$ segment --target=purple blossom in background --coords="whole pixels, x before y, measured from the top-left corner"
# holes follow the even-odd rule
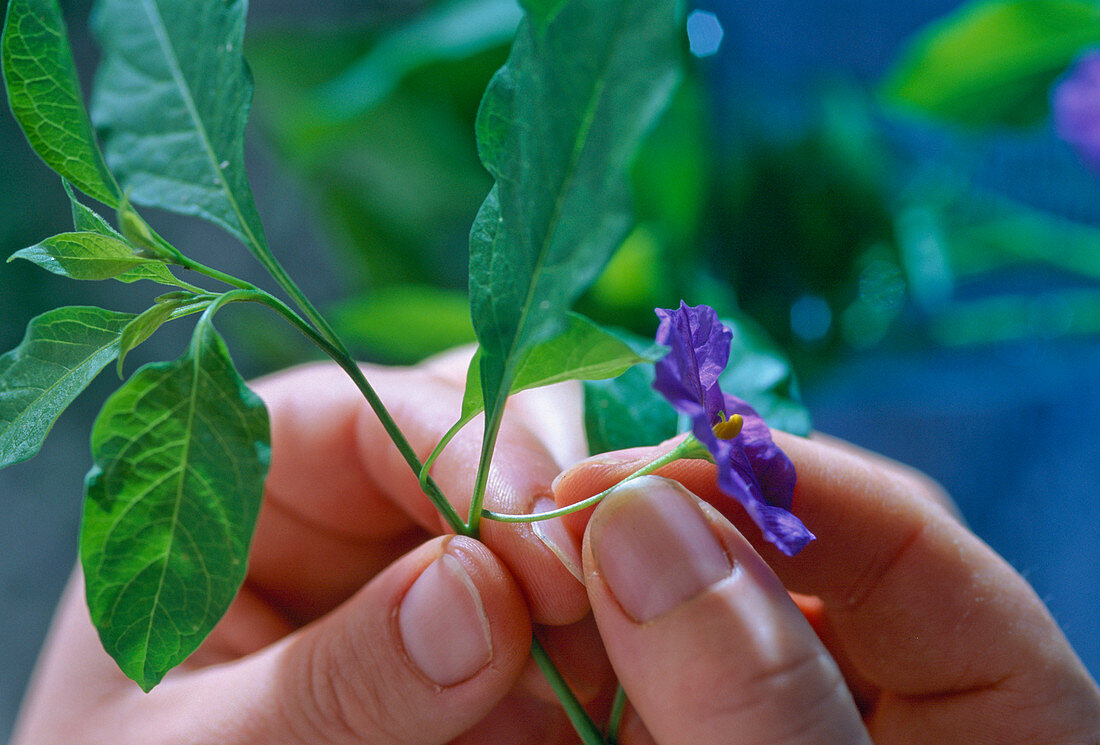
[[[1059,136],[1074,147],[1082,159],[1093,169],[1100,173],[1100,50],[1093,50],[1082,56],[1068,73],[1054,88],[1052,96],[1052,113],[1055,130]]]
[[[741,503],[769,541],[787,555],[794,555],[815,537],[790,511],[796,478],[794,465],[775,444],[763,419],[745,402],[720,390],[718,379],[729,359],[732,331],[720,322],[713,308],[703,305],[692,307],[682,302],[679,310],[656,309],[660,322],[655,341],[670,348],[669,353],[657,363],[654,387],[678,410],[691,417],[693,434],[708,450],[718,467],[718,483],[721,490]],[[724,437],[726,429],[723,424],[736,415],[744,418],[740,433],[731,438]]]

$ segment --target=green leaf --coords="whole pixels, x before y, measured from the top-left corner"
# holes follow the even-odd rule
[[[64,22],[56,0],[10,0],[4,27],[2,43],[3,71],[12,111],[32,147],[48,166],[90,196],[113,208],[119,202],[119,189],[103,159],[85,108]]]
[[[206,218],[224,227],[255,251],[267,245],[246,176],[244,160],[244,131],[252,94],[252,80],[241,52],[247,2],[239,0],[101,0],[91,22],[103,48],[103,61],[97,75],[91,116],[103,133],[107,160],[127,188],[130,201]]]
[[[589,450],[591,454],[657,444],[678,434],[678,414],[667,401],[652,388],[655,376],[653,366],[640,365],[611,380],[586,382],[584,388],[585,426]]]
[[[565,0],[520,0],[520,3],[531,20],[541,29],[551,22],[564,4]]]
[[[0,468],[27,459],[37,453],[54,422],[72,401],[117,354],[121,331],[135,316],[91,307],[62,307],[32,319],[21,345],[0,357]]]
[[[1047,116],[1050,85],[1086,47],[1100,42],[1100,6],[1091,0],[983,0],[966,4],[925,29],[914,39],[885,81],[883,93],[888,101],[957,124],[976,126],[1000,125],[1023,126],[1038,124]]]
[[[20,258],[31,262],[55,274],[79,280],[100,280],[114,278],[129,282],[144,278],[126,273],[138,267],[160,262],[137,256],[129,244],[117,238],[94,232],[74,232],[56,235],[35,245],[15,252],[8,260]]]
[[[63,179],[62,183],[69,198],[73,217],[74,227],[77,232],[91,232],[109,238],[125,242],[126,238],[119,233],[98,214],[77,200],[68,182]],[[141,279],[147,279],[166,285],[178,286],[178,282],[166,266],[158,261],[146,261],[116,277],[120,281],[131,282]]]
[[[210,304],[209,300],[197,301],[192,293],[183,293],[178,297],[172,296],[157,299],[156,303],[127,324],[121,334],[117,359],[117,371],[120,378],[122,377],[123,367],[126,355],[132,350],[144,342],[166,322],[175,317],[179,317],[178,311],[187,308],[187,312],[192,313],[203,310]]]
[[[531,348],[563,331],[567,309],[593,281],[631,226],[628,195],[629,167],[642,137],[667,102],[679,78],[680,38],[679,7],[675,0],[569,0],[545,28],[537,31],[528,20],[521,24],[507,63],[491,80],[476,122],[481,158],[497,182],[480,209],[471,233],[470,288],[472,316],[481,351],[480,369],[488,426],[497,420],[520,363]]]
[[[734,319],[725,318],[721,321],[733,331],[729,363],[718,380],[723,391],[743,399],[755,409],[770,427],[801,435],[808,435],[813,426],[809,413],[800,402],[797,383],[788,358],[760,326],[746,316],[742,315]]]
[[[80,547],[89,610],[104,646],[126,674],[148,692],[171,669],[195,650],[225,612],[244,578],[250,540],[258,513],[270,453],[268,417],[261,400],[249,390],[234,369],[222,339],[204,318],[198,325],[188,350],[179,360],[144,366],[106,402],[92,430],[94,465],[87,478]]]
[[[655,360],[652,352],[638,352],[618,337],[578,314],[569,313],[567,329],[564,333],[538,345],[531,349],[519,367],[509,392],[512,393],[571,380],[598,380],[616,377],[634,365]],[[479,369],[478,352],[470,362],[461,412],[460,425],[470,420],[484,409]]]

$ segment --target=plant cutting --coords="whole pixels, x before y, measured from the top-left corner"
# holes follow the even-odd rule
[[[343,341],[282,266],[268,242],[244,170],[244,133],[253,87],[242,53],[245,1],[99,0],[91,20],[103,53],[88,113],[57,0],[9,0],[3,34],[4,78],[12,111],[36,153],[57,173],[71,203],[74,229],[18,251],[11,257],[71,279],[157,285],[144,312],[134,314],[87,306],[59,307],[31,321],[23,342],[0,358],[0,466],[35,455],[56,419],[105,366],[123,373],[126,356],[164,325],[195,317],[191,341],[179,359],[140,366],[107,401],[91,429],[92,465],[87,478],[80,539],[86,602],[103,646],[127,676],[148,692],[199,647],[228,609],[244,580],[270,459],[271,437],[266,407],[238,374],[213,320],[239,302],[263,305],[335,362],[360,391],[427,496],[454,533],[477,539],[486,520],[513,522],[551,519],[599,501],[532,515],[508,515],[485,508],[488,481],[507,400],[516,392],[570,380],[611,380],[591,392],[590,441],[666,399],[691,420],[692,435],[637,476],[681,457],[714,460],[722,491],[745,507],[769,540],[792,555],[813,537],[790,511],[795,472],[752,407],[717,388],[730,354],[732,331],[706,306],[660,310],[659,351],[638,346],[570,311],[575,300],[593,283],[631,228],[629,177],[634,155],[676,88],[682,62],[682,11],[675,0],[528,0],[508,60],[487,85],[475,131],[481,160],[496,182],[472,222],[469,269],[470,313],[479,344],[467,374],[460,419],[422,461]],[[237,238],[267,272],[273,285],[267,289],[197,261],[161,236],[139,211],[150,206],[210,220]],[[457,433],[480,416],[483,429],[470,506],[463,515],[432,477],[432,466]],[[535,635],[531,651],[586,744],[614,740],[622,701],[606,726],[593,723]],[[657,361],[655,388],[618,376]],[[609,397],[629,397],[631,406],[608,406]]]

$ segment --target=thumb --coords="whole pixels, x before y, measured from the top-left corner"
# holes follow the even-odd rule
[[[485,717],[514,684],[529,654],[531,634],[530,619],[517,585],[498,559],[484,545],[466,537],[438,537],[399,559],[335,611],[255,655],[225,666],[217,673],[242,683],[231,707],[237,710],[231,737],[220,731],[217,742],[305,745],[311,743],[392,745],[435,744],[450,741]]]
[[[584,574],[594,614],[611,661],[635,712],[659,745],[735,743],[739,745],[871,743],[838,668],[774,574],[728,521],[677,483],[656,476],[633,480],[609,495],[596,510],[585,533]]]

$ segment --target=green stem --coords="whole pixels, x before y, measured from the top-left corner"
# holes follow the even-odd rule
[[[285,303],[279,299],[260,289],[243,289],[228,292],[222,297],[233,296],[232,300],[222,302],[230,302],[234,300],[252,300],[263,304],[279,313],[311,340],[349,375],[366,399],[404,459],[418,476],[424,468],[414,450],[358,366],[342,348],[337,346],[314,328]],[[426,495],[455,532],[465,532],[466,525],[434,481],[429,476],[424,482]]]
[[[259,292],[263,292],[257,286],[221,271],[205,265],[180,254],[174,262],[179,266],[185,269],[191,270],[211,278],[242,290],[251,290]]]
[[[561,703],[574,728],[585,745],[607,745],[603,736],[565,681],[537,637],[533,636],[531,648],[532,656]]]
[[[610,745],[617,745],[620,727],[627,699],[624,689],[621,684],[618,684],[608,722],[607,733],[607,740]]]
[[[522,515],[498,513],[484,509],[481,514],[487,519],[511,523],[528,523],[551,519],[578,512],[599,503],[613,490],[627,481],[652,473],[670,463],[684,458],[699,457],[698,441],[690,434],[687,438],[670,451],[633,472],[611,487],[597,494],[568,506],[544,512]]]
[[[484,435],[482,445],[481,454],[472,495],[466,534],[475,538],[479,535],[480,519],[486,511],[483,507],[491,461],[501,422],[504,408],[504,401],[498,401],[494,407],[492,417],[485,419]]]

